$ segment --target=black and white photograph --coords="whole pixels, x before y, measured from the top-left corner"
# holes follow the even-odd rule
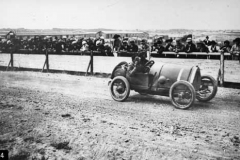
[[[240,160],[240,4],[240,0],[0,0],[0,160]]]

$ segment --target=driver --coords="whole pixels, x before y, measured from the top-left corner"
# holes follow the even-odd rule
[[[142,40],[141,43],[140,50],[141,51],[136,54],[132,56],[132,62],[129,66],[128,69],[130,76],[134,75],[136,72],[145,73],[146,71],[146,69],[145,64],[146,66],[147,62],[150,62],[146,59],[147,57],[147,52],[149,51],[149,47],[146,43],[146,40]]]

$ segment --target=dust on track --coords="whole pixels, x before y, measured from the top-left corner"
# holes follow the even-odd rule
[[[0,149],[9,149],[11,159],[106,159],[215,159],[219,158],[224,159],[239,159],[240,151],[240,139],[239,141],[240,126],[239,122],[240,116],[240,99],[239,101],[240,90],[234,89],[219,88],[217,95],[211,102],[205,103],[198,102],[189,110],[176,110],[171,104],[169,98],[165,97],[148,95],[142,96],[137,93],[132,91],[130,96],[126,102],[121,103],[113,101],[110,96],[107,85],[108,79],[91,77],[76,76],[61,74],[55,74],[31,72],[0,72],[0,106],[1,114],[0,123],[1,127],[0,134]]]

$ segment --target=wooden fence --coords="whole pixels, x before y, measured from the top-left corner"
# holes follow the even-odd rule
[[[87,69],[85,74],[86,76],[89,72],[90,69],[90,74],[93,75],[94,71],[94,66],[93,64],[94,60],[94,56],[96,56],[100,55],[100,52],[95,51],[79,52],[78,53],[70,52],[67,53],[63,52],[61,54],[57,54],[52,52],[45,51],[45,52],[38,53],[36,54],[40,54],[45,55],[45,60],[42,68],[42,72],[47,71],[45,72],[49,72],[50,68],[49,67],[49,55],[82,55],[82,54],[91,56],[90,57],[90,58]],[[225,83],[224,78],[224,60],[226,55],[228,56],[231,54],[227,53],[206,53],[198,52],[190,53],[186,55],[186,53],[181,53],[180,51],[179,55],[185,55],[186,57],[190,55],[194,55],[199,56],[199,55],[212,56],[219,56],[220,61],[220,65],[218,75],[218,81],[220,85],[220,86],[224,86]],[[30,53],[22,53],[24,52],[17,53],[9,52],[11,53],[6,53],[10,55],[10,60],[7,67],[7,70],[9,70],[9,68],[13,69],[14,67],[14,54],[33,54],[34,53],[29,52]],[[165,52],[162,54],[169,54],[176,55],[176,53],[172,52]],[[135,53],[122,52],[124,53],[121,53],[126,55],[126,54],[130,56],[131,55]],[[152,51],[151,55],[157,54],[153,52]]]

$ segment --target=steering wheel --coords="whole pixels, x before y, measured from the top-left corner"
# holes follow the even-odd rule
[[[145,69],[144,68],[145,72],[145,73],[150,71],[150,69],[155,62],[152,60],[151,60],[144,65]]]
[[[155,62],[152,60],[148,61],[145,65],[145,67],[151,67]]]

